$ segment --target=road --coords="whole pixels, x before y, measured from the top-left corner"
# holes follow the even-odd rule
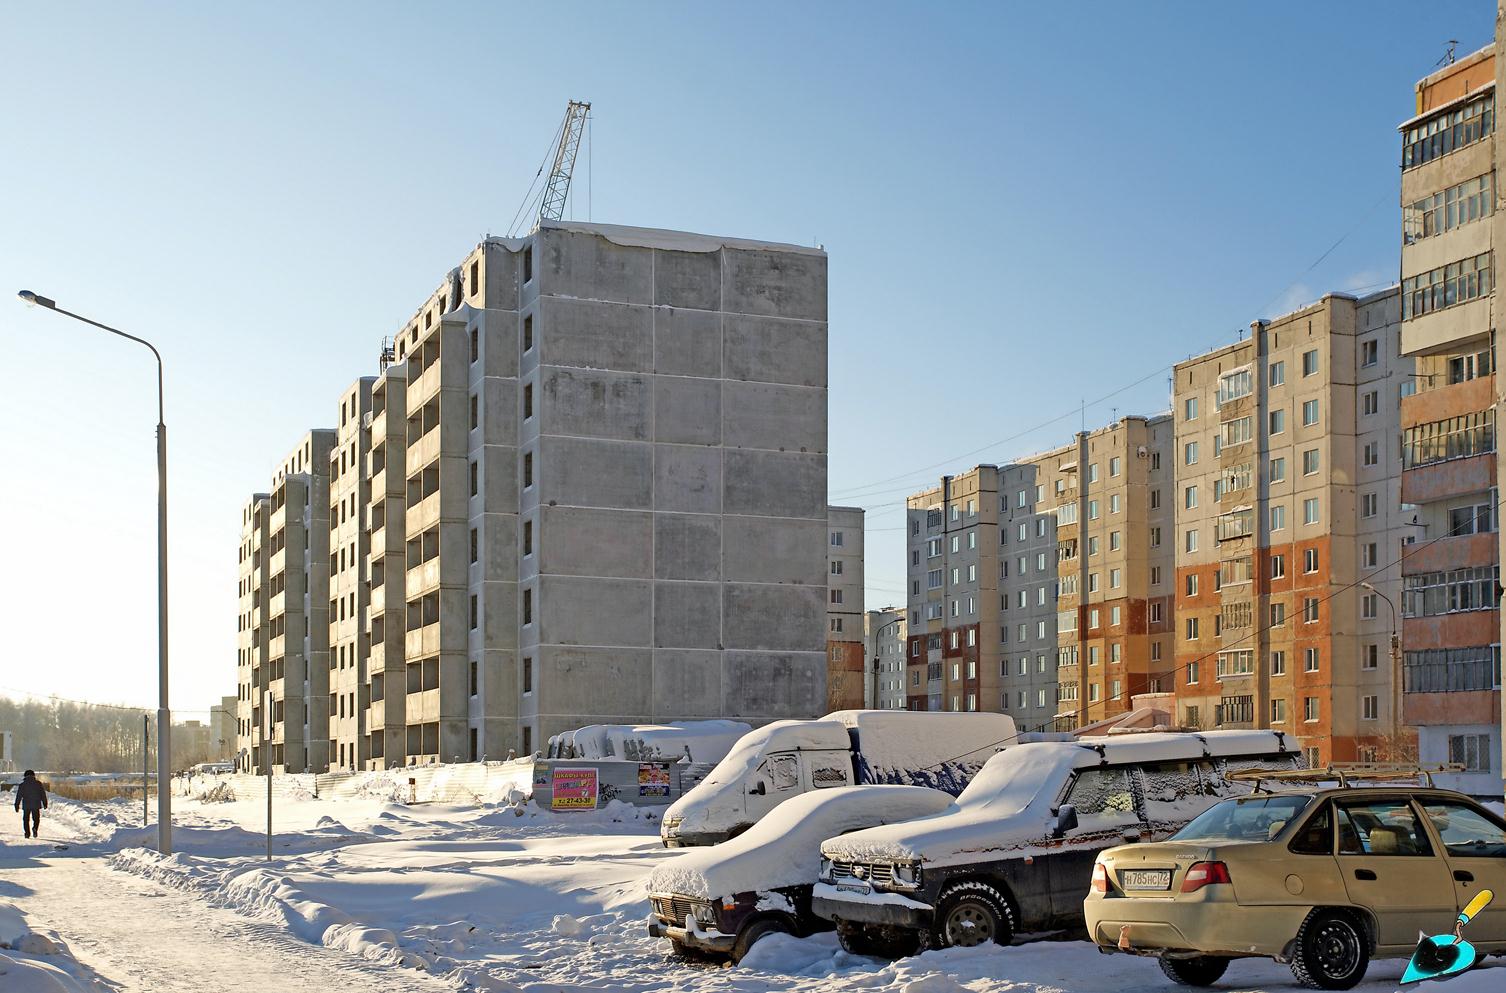
[[[32,928],[57,930],[78,959],[123,993],[381,993],[430,993],[455,987],[420,973],[366,963],[345,953],[301,942],[280,928],[251,921],[189,895],[110,868],[105,856],[54,819],[47,834],[74,843],[61,853],[46,846],[0,843],[0,899],[14,902],[28,917]]]

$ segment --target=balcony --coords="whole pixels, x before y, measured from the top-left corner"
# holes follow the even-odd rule
[[[1407,555],[1402,563],[1402,575],[1415,575],[1476,566],[1491,566],[1496,563],[1499,534],[1494,531],[1475,534],[1447,537],[1414,546],[1406,546]],[[1439,528],[1446,528],[1447,524],[1440,524]]]
[[[1446,460],[1404,470],[1402,477],[1402,502],[1414,504],[1428,504],[1453,497],[1484,492],[1496,486],[1496,453],[1484,454]]]
[[[1483,376],[1471,380],[1449,385],[1442,385],[1403,398],[1401,402],[1401,427],[1404,429],[1492,408],[1494,401],[1493,376]]]
[[[442,493],[435,491],[415,505],[407,508],[405,520],[407,534],[413,535],[423,532],[439,520],[440,498]]]
[[[1402,326],[1402,351],[1407,354],[1426,353],[1442,350],[1457,342],[1487,334],[1492,326],[1490,309],[1492,297],[1488,296],[1449,307],[1403,321]]]

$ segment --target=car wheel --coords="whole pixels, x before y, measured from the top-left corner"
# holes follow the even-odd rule
[[[931,936],[931,947],[971,947],[989,943],[1008,944],[1013,937],[1014,923],[1008,902],[998,889],[985,883],[967,882],[953,887],[938,904]]]
[[[923,950],[923,934],[898,928],[873,928],[846,922],[837,924],[837,934],[841,947],[849,954],[888,959],[903,958]]]
[[[1192,958],[1174,958],[1160,957],[1157,962],[1164,974],[1173,981],[1181,985],[1195,987],[1205,987],[1210,986],[1223,976],[1229,964],[1230,959],[1210,956],[1200,956]]]
[[[1311,988],[1329,990],[1349,990],[1362,980],[1369,964],[1369,944],[1365,930],[1352,915],[1334,911],[1314,911],[1304,922],[1296,937],[1291,969],[1298,982]]]
[[[731,951],[731,959],[733,963],[739,963],[758,940],[772,933],[792,933],[792,930],[786,922],[777,918],[762,918],[744,927],[739,933]]]

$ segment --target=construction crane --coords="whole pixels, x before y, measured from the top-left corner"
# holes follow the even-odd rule
[[[584,126],[590,107],[589,102],[571,101],[568,105],[562,127],[553,165],[541,203],[540,219],[558,220],[562,218],[565,204],[569,194],[573,170]]]
[[[520,233],[520,226],[530,224],[534,219],[531,204],[538,203],[537,220],[561,220],[569,196],[574,166],[591,105],[588,101],[570,101],[553,143],[553,163],[543,189],[535,189],[544,169],[544,163],[541,164],[509,228],[509,237]]]

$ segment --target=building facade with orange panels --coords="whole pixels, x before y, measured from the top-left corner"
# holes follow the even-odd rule
[[[1391,644],[1401,592],[1399,558],[1415,531],[1400,505],[1397,400],[1411,382],[1412,362],[1399,354],[1395,289],[1358,299],[1336,294],[1286,316],[1253,325],[1249,338],[1174,367],[1175,485],[1176,692],[1180,721],[1189,727],[1282,729],[1298,737],[1312,762],[1394,760],[1410,755],[1408,738],[1397,725],[1400,669]]]
[[[1499,543],[1499,468],[1494,434],[1501,397],[1496,378],[1494,244],[1502,216],[1497,209],[1497,100],[1499,67],[1492,44],[1418,81],[1412,118],[1401,124],[1402,273],[1401,338],[1403,351],[1416,362],[1416,392],[1401,399],[1402,496],[1419,522],[1419,547],[1404,562],[1405,721],[1416,728],[1421,761],[1461,763],[1466,772],[1449,778],[1449,785],[1471,792],[1499,795],[1502,787],[1500,682]]]

